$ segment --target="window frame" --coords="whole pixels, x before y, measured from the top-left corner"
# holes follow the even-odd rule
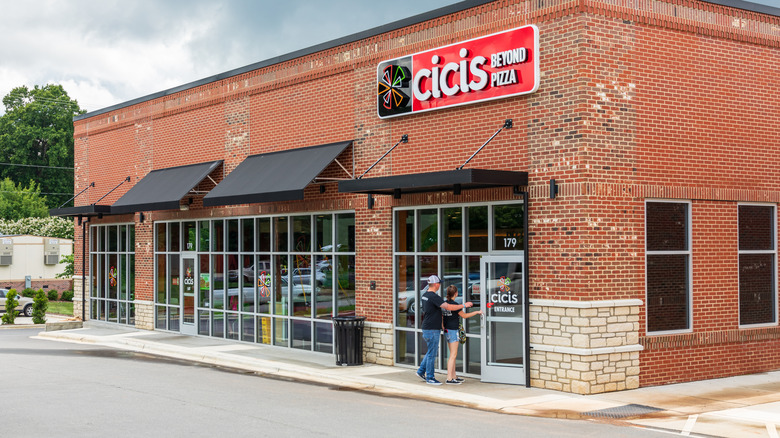
[[[777,271],[778,263],[777,253],[778,249],[777,238],[777,205],[770,203],[760,203],[741,202],[737,204],[737,281],[738,285],[737,294],[737,313],[738,325],[740,329],[745,329],[767,327],[773,327],[778,325],[778,275]],[[773,265],[772,269],[773,277],[772,285],[774,290],[772,294],[774,301],[772,305],[773,321],[768,323],[742,324],[741,305],[741,284],[739,284],[739,272],[740,268],[739,259],[742,254],[771,254],[773,257]],[[772,208],[772,234],[773,241],[771,250],[743,250],[739,249],[739,206],[760,206]]]
[[[691,200],[667,199],[661,199],[647,198],[644,203],[644,215],[645,283],[645,334],[650,336],[689,333],[693,332],[694,321],[693,306],[693,260],[692,223],[693,213]],[[649,301],[648,278],[648,260],[650,255],[686,255],[687,283],[688,292],[687,301],[687,309],[688,327],[684,329],[654,331],[650,331],[648,320]],[[687,208],[686,229],[686,246],[687,250],[682,251],[678,250],[670,251],[654,251],[648,250],[648,222],[647,207],[648,203],[663,203],[686,204]]]

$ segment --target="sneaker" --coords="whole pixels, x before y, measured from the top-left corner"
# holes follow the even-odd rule
[[[446,380],[446,383],[449,384],[454,385],[458,385],[462,384],[462,382],[456,379],[451,379],[453,380]]]
[[[465,381],[465,379],[458,377],[457,377],[454,379],[461,383]]]
[[[442,383],[434,378],[432,378],[426,380],[426,383],[432,385],[442,385]]]
[[[427,379],[424,374],[418,373],[415,374],[423,381],[427,381]]]

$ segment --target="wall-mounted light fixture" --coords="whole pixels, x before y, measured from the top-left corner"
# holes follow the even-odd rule
[[[555,199],[558,194],[559,191],[559,187],[555,179],[551,179],[550,182],[550,199]]]
[[[142,223],[144,222],[145,218],[144,214],[142,213],[144,212],[139,212],[139,222]]]

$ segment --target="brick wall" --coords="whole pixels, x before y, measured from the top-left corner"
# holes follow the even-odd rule
[[[645,350],[640,354],[643,385],[780,368],[775,331],[756,338],[721,337],[738,329],[736,221],[737,201],[780,203],[780,80],[779,18],[695,1],[652,0],[648,2],[588,0],[540,2],[511,0],[491,3],[434,20],[77,121],[75,125],[76,191],[96,181],[79,205],[90,204],[130,174],[132,180],[103,201],[111,204],[151,170],[218,159],[226,163],[213,177],[218,181],[248,155],[352,139],[355,145],[338,158],[359,175],[405,133],[410,137],[371,172],[370,177],[452,169],[461,164],[510,117],[516,127],[503,131],[468,166],[529,172],[530,298],[576,301],[645,300],[644,207],[645,199],[692,199],[693,291],[693,334],[646,336],[646,311],[639,306],[637,335]],[[377,62],[531,23],[540,27],[541,87],[534,94],[382,121],[375,114]],[[516,199],[509,190],[479,190],[456,195],[446,193],[406,196],[399,200],[379,196],[373,210],[367,210],[365,195],[338,195],[335,182],[307,188],[304,201],[209,209],[196,196],[191,211],[146,212],[143,224],[137,214],[92,220],[96,223],[132,221],[136,226],[136,293],[139,300],[153,301],[152,223],[156,220],[349,209],[357,212],[357,312],[373,323],[392,324],[392,206]],[[688,367],[725,358],[730,359],[692,374]],[[548,184],[551,177],[559,181],[559,197],[549,200]],[[344,171],[334,164],[323,175],[343,178]],[[593,393],[605,382],[585,378]],[[75,244],[78,273],[81,248],[78,231]],[[701,336],[729,341],[703,342]]]

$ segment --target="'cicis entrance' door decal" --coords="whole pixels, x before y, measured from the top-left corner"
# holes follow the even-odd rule
[[[532,25],[522,27],[379,63],[377,75],[377,109],[380,118],[385,118],[531,93],[539,88],[539,45],[538,28]]]

